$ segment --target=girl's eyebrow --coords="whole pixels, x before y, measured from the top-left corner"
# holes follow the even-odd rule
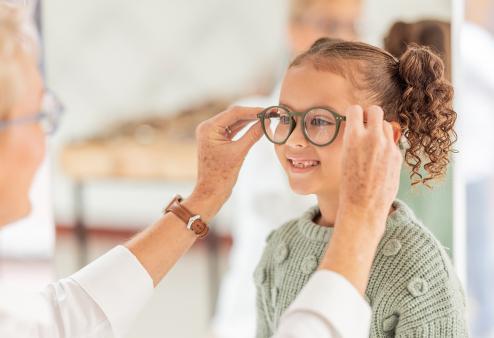
[[[292,107],[287,104],[283,103],[284,102],[279,102],[279,105],[285,108],[286,108],[291,111],[295,111]]]
[[[306,110],[306,111],[314,108],[325,108],[330,110],[339,114],[339,112],[334,108],[330,106],[326,105],[322,105],[318,106],[312,107]],[[282,102],[279,102],[279,105],[293,112],[297,111],[290,106],[289,105]]]

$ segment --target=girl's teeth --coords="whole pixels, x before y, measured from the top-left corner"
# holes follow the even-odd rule
[[[317,161],[292,161],[292,164],[297,168],[305,168],[315,166],[319,164],[319,162]]]

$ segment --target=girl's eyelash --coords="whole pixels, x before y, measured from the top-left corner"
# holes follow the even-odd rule
[[[335,124],[331,121],[330,121],[323,117],[316,117],[318,116],[311,118],[311,123],[316,120],[323,121],[327,124],[330,125]]]

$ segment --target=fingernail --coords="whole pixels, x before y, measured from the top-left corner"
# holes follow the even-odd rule
[[[348,110],[351,111],[358,112],[363,111],[362,107],[359,105],[353,105],[349,107]]]

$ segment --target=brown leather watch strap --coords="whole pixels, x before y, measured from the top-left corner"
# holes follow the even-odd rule
[[[165,213],[171,212],[179,218],[186,224],[188,229],[193,231],[200,239],[206,237],[209,231],[209,228],[207,224],[201,220],[200,215],[194,215],[184,206],[181,203],[183,199],[180,195],[176,195],[170,203],[165,209]]]

